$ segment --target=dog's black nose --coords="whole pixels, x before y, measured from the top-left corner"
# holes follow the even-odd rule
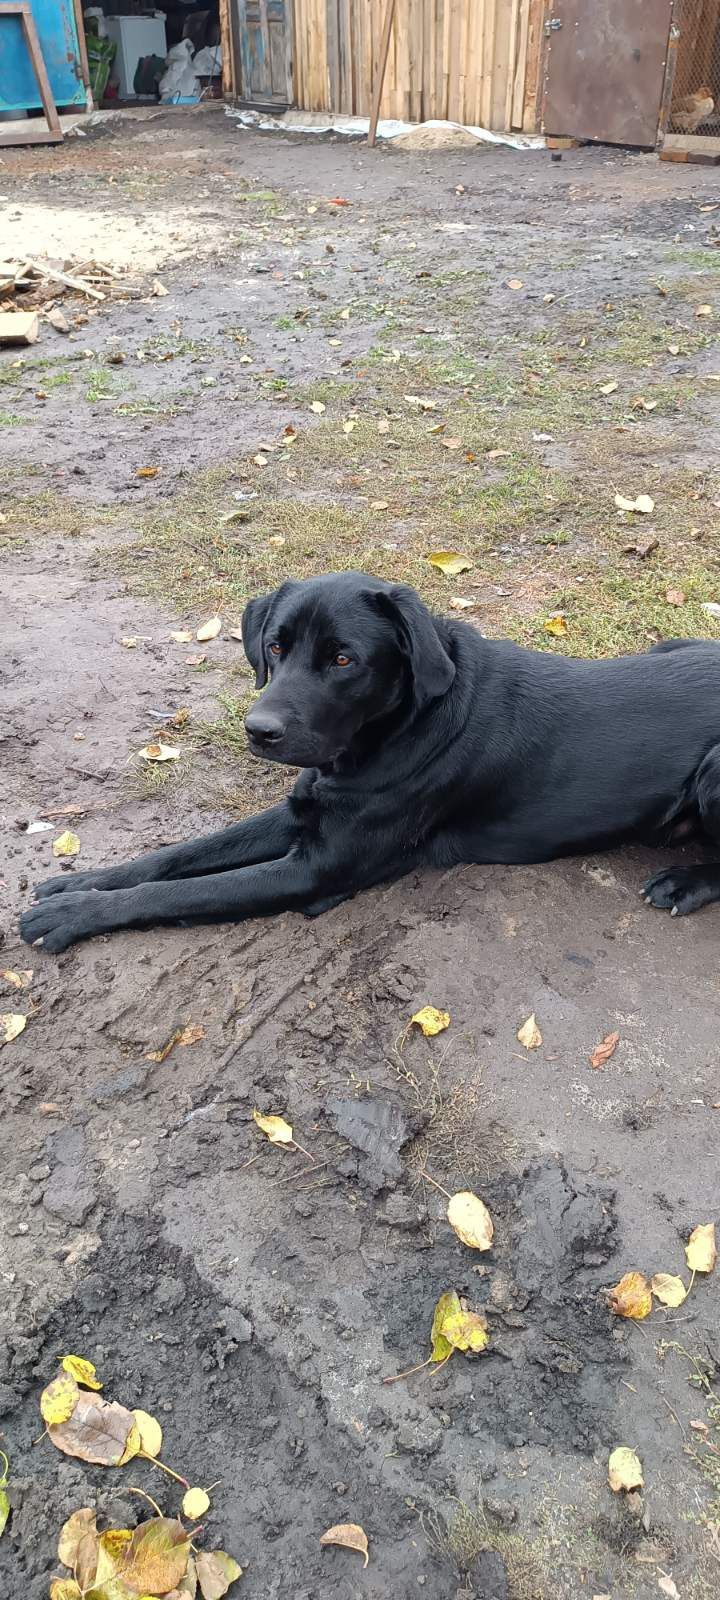
[[[278,742],[286,732],[285,725],[277,715],[259,705],[251,710],[245,718],[245,727],[250,738],[259,745],[270,745]]]

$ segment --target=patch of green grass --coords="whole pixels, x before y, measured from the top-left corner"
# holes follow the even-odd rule
[[[24,425],[30,419],[22,417],[14,413],[8,411],[0,410],[0,427],[15,427]]]
[[[89,368],[86,398],[89,403],[97,403],[111,399],[121,392],[121,385],[117,375],[103,366],[96,365]]]
[[[115,415],[129,418],[154,417],[158,419],[171,418],[177,415],[180,409],[179,405],[171,402],[146,398],[123,402],[113,409]]]
[[[700,1395],[705,1408],[708,1431],[704,1437],[696,1433],[686,1449],[704,1479],[710,1497],[701,1515],[689,1514],[687,1518],[711,1529],[720,1529],[720,1395],[713,1386],[716,1379],[716,1368],[706,1355],[690,1352],[679,1342],[662,1340],[657,1348],[661,1361],[671,1352],[681,1357],[689,1367],[688,1382]]]

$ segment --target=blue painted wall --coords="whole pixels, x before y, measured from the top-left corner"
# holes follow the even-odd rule
[[[56,106],[85,105],[86,93],[80,68],[77,33],[72,0],[31,0],[33,14]],[[23,37],[21,21],[18,17],[2,16],[5,0],[0,0],[0,111],[17,111],[42,107],[35,77]],[[0,144],[2,140],[2,126],[0,122]]]

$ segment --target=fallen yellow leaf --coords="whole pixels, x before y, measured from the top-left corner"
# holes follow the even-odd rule
[[[222,629],[222,619],[218,616],[214,616],[198,628],[195,636],[198,642],[207,642],[217,637],[220,633]]]
[[[120,639],[121,646],[127,649],[133,649],[137,647],[138,641],[137,637],[133,636],[125,636]]]
[[[443,438],[440,440],[442,447],[450,451],[454,451],[460,448],[462,443],[461,439],[455,436]]]
[[[447,1212],[448,1221],[458,1237],[468,1246],[483,1251],[490,1249],[492,1245],[494,1230],[491,1216],[485,1204],[471,1191],[461,1191],[454,1194],[448,1203]]]
[[[473,564],[467,557],[457,552],[440,550],[429,553],[427,557],[428,562],[447,576],[457,576],[466,571],[471,570]]]
[[[615,1449],[610,1455],[608,1463],[608,1482],[612,1492],[627,1491],[644,1487],[644,1482],[641,1463],[636,1453],[631,1448],[623,1446]]]
[[[659,1273],[654,1275],[651,1281],[652,1292],[662,1304],[672,1307],[676,1307],[682,1304],[687,1296],[687,1290],[681,1278],[665,1273]]]
[[[80,851],[80,840],[78,835],[70,830],[66,830],[53,841],[52,849],[54,857],[71,857],[77,855]]]
[[[349,418],[342,423],[342,429],[345,434],[350,434],[355,428],[357,424],[357,419]]]
[[[455,596],[450,599],[449,604],[452,609],[461,611],[475,608],[478,603],[474,600],[459,596]]]
[[[142,1446],[140,1431],[137,1423],[133,1421],[126,1441],[124,1450],[122,1455],[117,1463],[118,1466],[123,1466],[136,1457],[140,1453]]]
[[[599,386],[599,391],[603,396],[608,396],[618,389],[619,385],[617,380],[612,380]]]
[[[436,1303],[430,1337],[431,1345],[431,1355],[429,1359],[432,1363],[444,1361],[451,1355],[453,1347],[444,1335],[443,1328],[446,1318],[461,1311],[461,1303],[456,1291],[452,1290],[443,1292]]]
[[[712,317],[713,313],[713,307],[709,304],[702,304],[697,307],[695,314],[698,318]]]
[[[430,412],[437,409],[437,402],[429,397],[413,395],[405,395],[404,398],[409,405],[423,412]]]
[[[0,1029],[2,1033],[2,1041],[7,1044],[17,1038],[24,1030],[27,1024],[27,1017],[22,1014],[14,1013],[1,1013],[0,1018]]]
[[[181,643],[186,643],[191,642],[193,636],[191,631],[179,630],[170,633],[170,637],[174,642]]]
[[[678,344],[674,343],[667,346],[668,353],[669,353],[675,356],[680,353],[680,348]]]
[[[506,458],[510,456],[511,452],[505,449],[499,448],[494,448],[487,452],[487,460],[491,461],[495,461],[502,458]]]
[[[180,759],[180,748],[170,746],[160,742],[148,744],[139,753],[143,758],[149,761],[159,763]]]
[[[514,290],[518,290],[524,287],[523,280],[514,277],[507,280],[507,287],[508,287]]]
[[[327,1530],[320,1538],[320,1546],[339,1546],[353,1550],[363,1555],[364,1559],[364,1568],[368,1566],[369,1556],[368,1541],[367,1536],[360,1525],[352,1523],[337,1524]]]
[[[377,426],[377,431],[381,434],[387,434],[390,430],[390,423],[388,419],[383,418],[378,421]]]
[[[698,1225],[693,1231],[685,1248],[686,1259],[688,1267],[692,1272],[711,1273],[714,1269],[717,1259],[717,1254],[714,1222],[702,1225]]]
[[[140,479],[153,479],[158,475],[159,469],[157,466],[148,466],[137,469],[136,476]]]
[[[140,1596],[164,1595],[179,1585],[187,1570],[191,1549],[190,1537],[180,1520],[156,1517],[137,1526],[124,1552],[117,1576],[123,1585]]]
[[[317,399],[311,402],[310,408],[313,413],[320,415],[325,412],[326,408],[325,404]]]
[[[608,1303],[611,1310],[615,1315],[634,1320],[642,1320],[649,1315],[652,1308],[652,1294],[650,1282],[642,1272],[632,1271],[623,1276],[617,1285],[609,1292]]]
[[[482,1314],[462,1309],[448,1315],[443,1319],[441,1331],[443,1336],[453,1348],[465,1352],[479,1353],[487,1347],[489,1336],[487,1322]]]
[[[289,1144],[294,1142],[292,1127],[286,1120],[277,1115],[263,1115],[255,1108],[252,1113],[253,1119],[262,1132],[266,1134],[269,1141],[275,1144]]]
[[[148,1455],[155,1458],[159,1455],[162,1448],[162,1430],[161,1426],[155,1417],[143,1410],[135,1408],[131,1413],[140,1435],[140,1447]]]
[[[260,467],[265,467],[268,463],[268,456],[261,452],[259,452],[253,456],[253,462]]]
[[[71,1374],[63,1373],[46,1386],[40,1397],[40,1408],[43,1419],[48,1426],[65,1423],[72,1415],[80,1398],[80,1389],[75,1379]]]
[[[64,1371],[71,1374],[76,1382],[92,1390],[98,1391],[102,1389],[103,1385],[97,1378],[96,1368],[92,1362],[84,1358],[70,1354],[61,1357],[61,1364]]]
[[[618,493],[616,493],[614,500],[615,505],[619,509],[631,512],[637,512],[643,514],[651,514],[654,509],[655,501],[648,495],[639,495],[633,500]]]
[[[74,1579],[53,1579],[50,1584],[49,1595],[49,1600],[83,1600],[83,1592]]]
[[[433,1037],[446,1029],[450,1023],[450,1013],[442,1011],[433,1006],[429,1005],[422,1008],[411,1017],[410,1022],[419,1026],[425,1037]]]
[[[182,1514],[192,1521],[197,1521],[206,1513],[210,1505],[210,1497],[202,1487],[191,1487],[186,1492],[182,1501]]]
[[[529,1051],[537,1048],[541,1046],[543,1041],[541,1033],[536,1021],[535,1015],[533,1012],[518,1031],[517,1036],[518,1041]]]
[[[0,970],[0,978],[13,987],[19,990],[27,989],[30,985],[33,975],[33,969],[20,969],[17,972],[9,969]]]
[[[388,509],[389,503],[385,500],[375,500],[370,502],[370,509],[374,511],[383,511]]]
[[[543,625],[545,631],[555,637],[562,637],[568,634],[568,625],[565,617],[562,613],[557,613],[546,619]]]

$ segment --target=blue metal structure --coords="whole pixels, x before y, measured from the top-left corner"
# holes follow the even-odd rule
[[[73,0],[31,0],[31,7],[55,103],[59,107],[75,105],[86,106],[86,92],[82,77],[76,21]],[[3,17],[4,0],[0,0],[0,112],[15,112],[42,107],[37,84],[23,36],[20,17],[10,15]]]

